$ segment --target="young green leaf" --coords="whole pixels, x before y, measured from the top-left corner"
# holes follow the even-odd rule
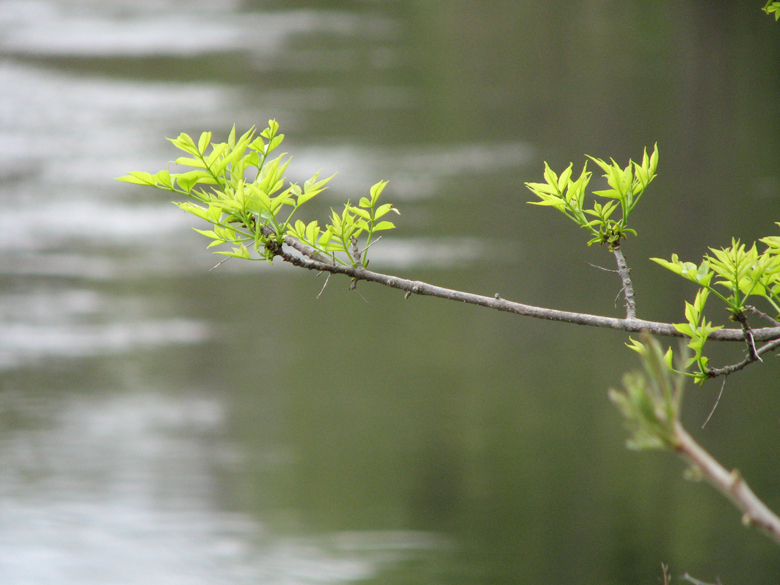
[[[127,175],[115,179],[115,180],[128,183],[154,187],[157,186],[157,182],[153,176],[149,173],[140,171],[132,171]]]
[[[189,154],[197,156],[200,152],[190,136],[186,133],[182,133],[175,139],[168,138],[168,140],[174,144],[178,148],[188,153]]]
[[[193,167],[196,168],[205,169],[206,165],[202,159],[196,158],[183,157],[179,157],[173,162],[178,165]]]
[[[392,211],[398,215],[400,215],[400,211],[391,206],[393,205],[389,203],[381,205],[379,208],[377,208],[374,215],[374,219],[378,219],[382,217],[388,213]]]
[[[388,183],[388,181],[384,180],[375,184],[370,188],[371,202],[372,205],[375,205],[379,197]]]
[[[161,185],[168,189],[173,190],[174,189],[170,173],[166,170],[160,170],[157,174],[153,175],[153,178],[158,185]]]
[[[318,180],[319,174],[319,170],[315,175],[305,182],[302,194],[298,195],[297,204],[300,205],[308,201],[326,189],[327,184],[335,175],[335,174],[322,180]]]
[[[373,226],[372,232],[382,231],[383,230],[394,229],[395,225],[391,222],[387,221],[382,221]]]
[[[206,131],[201,134],[199,140],[197,149],[201,153],[205,153],[206,149],[210,143],[212,134],[211,132]]]
[[[175,176],[177,185],[187,193],[191,192],[195,185],[199,184],[216,184],[216,182],[207,171],[191,171]]]
[[[249,251],[243,243],[237,247],[233,247],[231,252],[221,251],[214,252],[216,254],[243,259],[250,260],[251,256]]]
[[[371,214],[367,210],[359,208],[351,207],[350,206],[350,211],[354,214],[366,220],[370,220],[371,218]]]

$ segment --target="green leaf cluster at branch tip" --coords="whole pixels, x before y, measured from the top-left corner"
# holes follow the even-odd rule
[[[356,208],[347,201],[341,214],[331,210],[331,222],[322,233],[316,221],[307,224],[299,220],[287,230],[289,234],[322,253],[344,252],[350,265],[355,266],[359,265],[364,268],[368,267],[367,251],[376,232],[395,228],[391,221],[378,221],[390,212],[401,213],[390,204],[377,205],[379,198],[388,181],[381,181],[370,188],[370,198],[362,197]],[[357,239],[365,232],[366,239],[362,252],[357,246]]]
[[[650,182],[655,178],[659,155],[657,144],[649,157],[645,148],[641,164],[630,160],[626,167],[622,168],[612,159],[608,162],[592,157],[588,157],[604,171],[610,189],[594,191],[595,195],[609,199],[604,204],[595,201],[591,209],[584,209],[585,192],[592,175],[587,169],[587,161],[577,179],[572,179],[572,163],[558,176],[545,161],[544,183],[526,183],[527,188],[541,199],[530,204],[554,207],[591,233],[592,237],[588,244],[608,244],[610,248],[619,246],[621,239],[625,239],[628,234],[636,235],[635,231],[628,227],[628,219]],[[620,207],[620,219],[612,219],[612,215]]]
[[[323,191],[333,176],[323,179],[316,173],[301,186],[292,182],[285,188],[285,173],[290,162],[285,153],[269,160],[270,153],[277,149],[284,139],[275,120],[270,120],[267,128],[256,137],[254,127],[238,138],[234,127],[225,143],[211,143],[212,132],[203,132],[197,143],[184,132],[170,142],[189,156],[177,158],[175,164],[195,169],[179,174],[163,170],[155,174],[135,171],[116,180],[165,190],[189,197],[195,201],[174,204],[213,225],[211,230],[194,230],[211,239],[210,247],[231,243],[232,251],[219,251],[215,253],[247,260],[271,260],[280,253],[286,237],[296,238],[312,248],[312,253],[334,264],[364,268],[368,265],[367,250],[377,232],[394,228],[394,224],[381,218],[390,212],[400,213],[390,204],[379,204],[378,199],[388,182],[381,181],[370,188],[370,198],[363,197],[357,207],[346,204],[341,214],[333,211],[329,222],[322,230],[316,221],[307,223],[293,217],[301,206]],[[358,241],[364,234],[362,250]]]
[[[775,19],[776,21],[780,20],[780,2],[768,0],[765,6],[762,10],[769,15],[774,14]]]
[[[689,347],[693,354],[684,365],[684,370],[696,363],[698,370],[689,374],[699,383],[716,376],[729,374],[752,362],[761,360],[760,355],[775,347],[776,341],[772,340],[761,348],[756,348],[755,339],[748,323],[747,311],[767,319],[774,327],[780,324],[780,237],[768,237],[760,240],[767,248],[760,254],[755,244],[748,248],[735,239],[729,248],[711,250],[700,265],[680,261],[676,254],[668,261],[656,258],[651,259],[701,287],[693,303],[685,303],[686,323],[674,324],[674,328],[689,339]],[[585,192],[591,176],[586,163],[578,178],[573,179],[571,163],[559,176],[545,162],[544,183],[526,183],[527,187],[542,200],[530,203],[555,208],[592,234],[589,244],[607,244],[616,256],[626,302],[628,320],[635,318],[634,291],[620,247],[620,240],[635,232],[628,225],[628,219],[650,182],[655,178],[658,162],[658,144],[649,157],[645,148],[641,163],[631,162],[623,169],[612,159],[608,162],[592,157],[588,157],[604,171],[609,189],[594,191],[594,195],[608,199],[603,205],[597,199],[589,210],[584,208]],[[704,309],[711,292],[727,306],[731,319],[741,325],[748,352],[744,362],[723,368],[710,368],[708,359],[703,353],[705,344],[712,334],[722,329],[705,318]],[[770,317],[746,302],[751,297],[761,297],[770,305],[776,317]],[[611,218],[619,207],[620,219]],[[671,350],[668,354],[669,368],[672,360]],[[634,344],[629,346],[637,350],[642,346]]]
[[[704,307],[711,292],[725,304],[731,319],[740,323],[745,331],[749,344],[751,339],[746,313],[750,311],[758,313],[775,325],[780,317],[780,237],[774,236],[760,239],[767,247],[760,254],[755,243],[748,249],[739,240],[733,239],[730,247],[721,249],[710,248],[711,254],[705,255],[700,265],[679,260],[678,255],[672,255],[671,261],[656,258],[652,260],[700,287],[693,304],[686,303],[685,315],[688,323],[674,324],[679,331],[692,339],[688,346],[695,352],[687,366],[697,363],[699,370],[691,375],[700,383],[713,376],[708,367],[708,359],[701,353],[710,333],[722,327],[712,327],[711,322],[704,319]],[[769,304],[775,315],[775,319],[759,312],[746,303],[750,297],[759,297]],[[754,345],[750,345],[748,354],[755,359],[759,359]]]

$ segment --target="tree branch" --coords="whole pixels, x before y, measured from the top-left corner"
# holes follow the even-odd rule
[[[780,339],[775,339],[754,351],[749,351],[744,359],[738,363],[718,368],[708,368],[706,373],[709,378],[721,376],[727,376],[734,372],[744,369],[748,365],[760,360],[761,355],[774,349],[780,347]],[[755,334],[752,335],[755,339]]]
[[[675,432],[679,441],[674,449],[692,463],[711,484],[734,503],[737,508],[743,512],[742,522],[749,526],[757,526],[770,536],[776,543],[780,544],[780,518],[765,505],[754,493],[736,470],[729,472],[693,439],[684,429],[680,423],[675,422]]]
[[[629,274],[630,270],[627,266],[623,253],[619,245],[612,245],[612,251],[615,256],[618,268],[618,272],[621,278],[623,286],[622,290],[626,301],[626,318],[630,320],[636,318],[636,309],[635,296],[632,283]]]
[[[745,305],[745,309],[750,312],[764,319],[769,321],[774,326],[780,326],[780,322],[759,310],[755,307],[751,305]]]
[[[497,297],[488,297],[435,286],[419,281],[414,281],[370,271],[359,266],[355,267],[326,263],[320,260],[322,256],[319,251],[289,236],[284,239],[284,243],[297,251],[300,255],[283,250],[281,246],[273,246],[273,252],[285,261],[296,266],[320,272],[345,275],[356,281],[360,280],[374,282],[412,294],[432,296],[540,319],[633,332],[647,331],[653,334],[670,337],[686,337],[671,324],[637,319],[623,319],[557,310],[533,306],[510,301]],[[740,341],[744,340],[744,332],[739,329],[721,329],[710,334],[709,340]],[[780,327],[752,329],[753,339],[757,341],[768,341],[780,339]]]

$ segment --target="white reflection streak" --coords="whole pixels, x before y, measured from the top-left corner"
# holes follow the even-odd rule
[[[386,193],[395,200],[410,201],[438,196],[445,180],[465,174],[490,173],[507,169],[513,169],[527,165],[534,160],[534,150],[530,144],[523,142],[478,143],[437,146],[433,147],[407,146],[390,149],[373,148],[365,145],[343,145],[336,147],[304,147],[297,150],[293,172],[302,177],[307,177],[322,168],[325,175],[338,171],[338,176],[330,185],[334,191],[352,196],[362,196],[368,191],[368,187],[381,178],[389,179],[390,185]]]
[[[76,1],[67,4],[37,3],[38,8],[25,9],[20,1],[0,3],[0,27],[7,29],[0,40],[0,50],[10,53],[88,57],[133,57],[154,56],[191,57],[218,52],[233,51],[272,53],[283,51],[290,36],[318,31],[341,35],[370,34],[374,36],[387,36],[393,28],[389,22],[369,20],[354,14],[300,10],[271,13],[234,13],[236,3],[216,2],[161,3],[156,9],[128,2],[124,11],[116,10],[118,2],[95,4],[89,11],[79,10]]]
[[[249,516],[221,511],[213,505],[218,492],[213,467],[237,458],[219,437],[225,416],[220,404],[212,399],[180,396],[173,398],[144,393],[97,400],[73,399],[52,409],[44,427],[3,434],[0,449],[0,579],[4,585],[33,583],[94,585],[99,583],[152,585],[161,584],[269,583],[274,584],[340,583],[373,577],[382,563],[403,558],[418,551],[443,548],[447,544],[434,535],[414,532],[371,532],[335,534],[318,539],[278,538]],[[39,408],[26,406],[24,394],[5,393],[0,407],[19,416],[42,416]]]
[[[207,339],[208,331],[205,325],[192,321],[176,319],[164,321],[151,321],[127,323],[115,322],[103,325],[81,325],[77,324],[55,325],[37,325],[25,323],[5,323],[0,330],[0,368],[17,366],[40,359],[46,356],[76,358],[121,353],[140,347],[152,347],[161,345],[197,343]]]

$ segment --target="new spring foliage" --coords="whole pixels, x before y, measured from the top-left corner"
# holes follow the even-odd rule
[[[209,247],[230,244],[232,249],[215,253],[242,259],[272,261],[287,237],[297,238],[331,261],[346,265],[367,267],[368,263],[367,249],[378,232],[395,228],[392,222],[381,219],[390,212],[400,213],[390,203],[379,204],[379,198],[388,182],[382,181],[371,187],[369,197],[360,198],[358,206],[352,206],[348,201],[341,212],[331,210],[330,221],[321,228],[316,220],[306,223],[295,217],[300,207],[323,191],[333,176],[321,179],[317,172],[301,186],[295,183],[285,184],[285,173],[291,160],[285,153],[271,159],[270,154],[280,146],[284,138],[275,120],[270,120],[267,128],[257,136],[254,127],[237,138],[234,126],[226,142],[212,144],[212,132],[203,132],[196,143],[189,135],[183,133],[169,141],[187,155],[176,159],[175,164],[193,169],[182,173],[172,173],[165,169],[155,174],[138,171],[131,172],[116,180],[166,190],[188,197],[192,201],[176,202],[177,207],[210,223],[213,229],[195,231],[212,240]],[[361,251],[359,244],[362,237],[364,243]]]
[[[650,182],[655,178],[659,155],[657,143],[651,155],[645,149],[641,163],[630,161],[624,169],[611,158],[609,162],[592,157],[588,157],[604,171],[609,188],[605,190],[594,191],[594,194],[607,200],[603,203],[595,200],[591,209],[585,209],[585,194],[592,175],[587,169],[586,162],[578,178],[572,179],[572,163],[558,176],[545,162],[544,183],[526,183],[527,188],[541,199],[531,204],[553,207],[590,232],[592,237],[588,245],[595,243],[607,244],[611,247],[618,246],[621,239],[625,239],[628,234],[636,235],[635,231],[628,227],[628,220]],[[620,208],[620,218],[613,219],[613,213]]]

